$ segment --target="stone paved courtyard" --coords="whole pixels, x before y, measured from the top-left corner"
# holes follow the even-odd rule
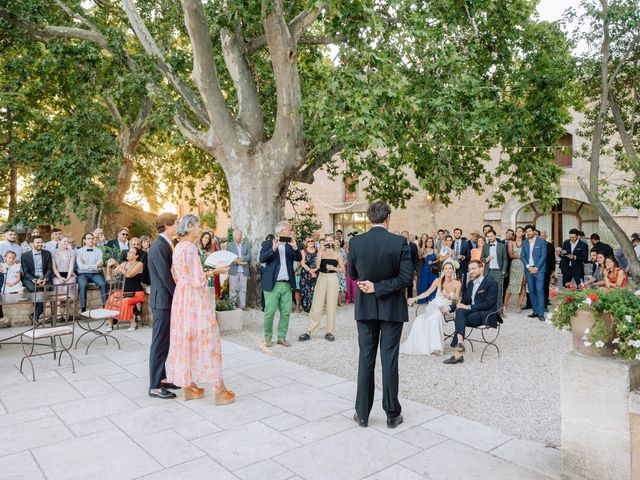
[[[82,349],[74,351],[77,372],[73,374],[66,358],[61,368],[50,358],[36,359],[36,383],[28,381],[17,369],[21,347],[7,344],[0,351],[0,479],[171,479],[380,479],[529,479],[560,478],[560,451],[514,438],[496,429],[403,398],[404,424],[394,430],[387,430],[379,399],[366,429],[357,427],[352,419],[355,384],[340,377],[279,358],[272,352],[264,353],[224,340],[223,347],[226,384],[238,394],[237,403],[216,408],[208,398],[186,402],[182,400],[164,401],[147,397],[147,356],[151,330],[147,327],[134,332],[116,331],[123,348],[95,344],[87,356]],[[9,336],[11,329],[3,329],[0,336]]]

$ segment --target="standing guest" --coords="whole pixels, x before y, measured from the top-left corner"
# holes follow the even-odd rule
[[[510,298],[512,294],[518,295],[517,313],[520,313],[526,302],[526,283],[524,271],[524,265],[521,259],[521,253],[524,240],[524,231],[522,227],[517,227],[514,233],[514,238],[508,243],[507,247],[508,255],[511,259],[509,277],[509,282],[506,291],[504,302],[505,311],[509,303]]]
[[[134,308],[136,305],[144,302],[145,296],[142,285],[144,264],[139,260],[140,252],[136,247],[132,246],[127,250],[127,256],[125,261],[120,264],[114,259],[109,259],[107,266],[107,278],[110,279],[115,275],[119,274],[124,276],[124,283],[122,291],[117,291],[108,299],[106,307],[107,309],[119,311],[118,321],[130,321],[130,326],[127,331],[135,331],[137,327],[134,315]],[[108,319],[109,324],[106,332],[109,333],[113,330],[113,317]],[[119,303],[119,307],[113,307]]]
[[[265,307],[265,302],[264,293],[260,285],[261,301],[262,311],[264,311]],[[265,241],[272,241],[276,237],[272,234],[267,234],[265,238]],[[263,273],[265,265],[265,264],[261,262],[260,265],[260,278],[262,278]]]
[[[336,274],[344,271],[344,261],[342,255],[335,251],[335,243],[332,236],[326,236],[321,250],[318,255],[319,273],[314,293],[312,305],[309,315],[307,326],[307,331],[299,337],[299,341],[305,341],[310,339],[313,332],[319,327],[323,310],[326,304],[326,316],[325,339],[329,341],[335,341],[333,333],[335,326],[336,307],[339,290],[339,282]]]
[[[87,307],[87,295],[88,285],[91,281],[98,286],[101,292],[102,302],[105,305],[107,298],[107,290],[105,281],[102,273],[103,261],[103,252],[94,246],[94,237],[92,233],[86,233],[83,237],[83,246],[76,251],[76,260],[78,276],[77,279],[80,297],[81,311],[86,311]]]
[[[462,235],[462,228],[454,228],[453,233],[454,238],[453,247],[455,253],[455,257],[458,261],[460,266],[458,273],[463,286],[465,283],[467,269],[470,259],[470,253],[469,242]]]
[[[437,252],[439,252],[443,245],[446,237],[446,233],[444,229],[440,229],[436,231],[438,232],[433,231],[434,244],[434,248],[435,248]]]
[[[593,233],[590,237],[590,242],[591,240],[592,247],[595,251],[599,253],[603,253],[605,257],[614,257],[614,253],[613,248],[609,245],[605,243],[601,242],[600,237],[597,233]]]
[[[258,261],[265,264],[261,282],[262,289],[265,293],[264,330],[265,346],[272,347],[273,325],[276,309],[281,313],[278,326],[277,344],[290,348],[290,344],[286,339],[291,310],[292,296],[292,289],[295,289],[295,277],[293,267],[293,262],[303,260],[297,245],[295,235],[289,223],[285,221],[277,225],[275,231],[275,237],[272,242],[263,242]]]
[[[556,262],[556,258],[555,251],[554,247],[552,243],[548,241],[547,231],[540,232],[540,237],[545,240],[547,246],[545,267],[544,288],[545,312],[550,303],[550,295],[549,297],[551,280],[552,276],[555,278]]]
[[[76,251],[69,248],[69,236],[62,236],[59,241],[57,248],[52,251],[52,264],[54,276],[53,279],[53,284],[72,284],[76,282],[75,274],[74,270]]]
[[[148,392],[149,396],[162,399],[171,399],[177,396],[169,390],[180,388],[166,381],[165,363],[168,355],[170,344],[170,334],[171,312],[175,283],[171,271],[172,263],[173,245],[172,241],[178,229],[177,216],[172,213],[162,213],[156,220],[156,228],[159,235],[156,241],[152,243],[148,256],[148,264],[150,279],[150,306],[153,316],[152,337],[149,356],[150,384]]]
[[[418,296],[429,290],[432,284],[439,275],[438,262],[438,258],[436,250],[434,246],[434,240],[430,236],[426,241],[422,250],[423,260],[423,266],[420,275],[420,279],[417,290]],[[433,292],[425,298],[421,298],[417,303],[425,303],[435,298],[435,292]]]
[[[21,293],[24,289],[21,281],[22,273],[20,264],[16,263],[17,257],[16,253],[11,250],[6,253],[5,263],[0,263],[0,271],[4,276],[1,287],[0,293],[4,294],[17,293]],[[0,319],[3,316],[1,308],[0,310]]]
[[[471,260],[469,266],[470,284],[463,295],[461,300],[455,307],[455,331],[450,345],[455,348],[453,356],[443,362],[445,364],[455,364],[464,362],[463,353],[465,351],[464,342],[467,326],[474,327],[485,325],[495,328],[500,320],[496,311],[499,310],[498,303],[498,297],[499,283],[483,275],[483,265],[479,260]]]
[[[346,289],[345,298],[347,303],[355,303],[356,293],[357,289],[357,285],[356,281],[351,278],[349,273],[348,266],[348,256],[350,245],[350,239],[354,237],[350,237],[345,239],[344,248],[347,259],[345,263],[346,277]]]
[[[51,240],[45,243],[44,247],[42,247],[50,252],[52,252],[58,248],[58,244],[62,236],[62,232],[61,229],[57,228],[52,228],[51,233]]]
[[[229,267],[229,298],[238,297],[238,307],[244,309],[246,306],[247,280],[250,272],[249,265],[251,257],[251,253],[249,245],[243,241],[243,234],[241,230],[236,229],[233,234],[233,241],[228,243],[227,250],[238,256]]]
[[[120,258],[120,254],[121,252],[129,249],[129,231],[126,227],[122,227],[118,232],[117,238],[107,241],[105,245],[108,248],[113,249],[117,249],[119,253],[112,258]]]
[[[560,268],[562,275],[562,285],[565,286],[573,281],[577,287],[584,281],[584,264],[588,259],[588,247],[586,243],[579,240],[578,235],[579,231],[576,229],[569,230],[569,238],[564,241],[560,253]]]
[[[40,232],[38,228],[36,228],[38,227],[28,228],[25,239],[20,245],[23,254],[24,253],[30,251],[31,251],[31,243],[33,238],[37,236],[40,236]]]
[[[148,253],[150,249],[151,244],[151,240],[149,236],[147,235],[142,235],[140,238],[141,244],[141,248],[144,253]]]
[[[605,267],[603,271],[604,287],[609,289],[626,288],[627,284],[627,276],[624,270],[620,268],[615,258],[611,256],[612,257],[606,257],[604,263]]]
[[[422,271],[424,264],[426,242],[429,237],[426,233],[423,233],[420,238],[417,245],[418,249],[418,265],[416,269],[417,273],[416,280],[416,286],[420,285],[420,275]]]
[[[343,231],[340,229],[339,228],[336,232],[336,243],[339,247],[340,248],[344,248],[344,242]]]
[[[469,245],[469,252],[473,249],[478,247],[477,243],[480,236],[479,232],[475,231],[471,231],[473,232],[470,232],[470,237],[468,241]]]
[[[300,262],[294,262],[294,270],[296,281],[296,288],[294,292],[294,296],[295,310],[298,314],[302,312],[301,294],[300,289],[300,279],[301,267]]]
[[[204,266],[206,260],[210,253],[217,250],[214,243],[214,237],[213,233],[208,231],[204,231],[198,241],[197,246],[202,265]],[[216,300],[219,296],[220,288],[216,286],[215,276],[208,276],[208,287],[213,287],[215,293],[214,297]]]
[[[171,270],[175,285],[171,308],[170,345],[166,363],[167,381],[183,386],[184,400],[204,397],[205,390],[196,384],[203,382],[214,382],[214,404],[219,405],[231,404],[235,399],[235,394],[227,389],[223,381],[222,366],[221,341],[214,307],[207,292],[207,280],[195,244],[200,234],[199,217],[187,214],[179,221],[178,234],[182,239],[175,248]],[[223,274],[229,271],[227,266],[213,270],[210,274]]]
[[[93,231],[95,246],[97,247],[101,247],[105,246],[106,242],[106,239],[104,234],[104,230],[101,228],[97,228]]]
[[[532,225],[527,225],[524,230],[527,238],[523,243],[521,254],[521,260],[525,266],[525,275],[533,310],[532,314],[528,315],[529,318],[537,318],[544,322],[545,301],[544,296],[544,287],[546,266],[547,248],[547,244],[545,240],[535,235],[535,227]]]
[[[494,230],[492,225],[488,224],[484,224],[482,229],[483,231],[483,235],[486,239],[487,233],[488,231],[493,230]]]
[[[36,287],[43,286],[50,283],[53,275],[52,262],[52,258],[50,252],[43,250],[44,243],[42,237],[38,236],[32,236],[32,250],[24,254],[21,262],[23,283],[28,292],[35,292]],[[35,314],[32,318],[34,323],[38,323],[40,316],[43,312],[44,306],[42,302],[37,302],[35,306]]]
[[[503,291],[503,280],[507,273],[507,252],[504,244],[497,241],[497,236],[495,231],[492,229],[486,231],[487,244],[483,248],[481,260],[486,264],[484,275],[489,278],[493,279],[498,285],[498,291],[497,310],[502,311]]]
[[[470,252],[470,260],[479,260],[483,265],[483,269],[485,264],[481,261],[482,253],[486,243],[485,238],[479,235],[475,242],[476,246]]]
[[[634,249],[637,259],[640,260],[640,238],[634,237],[632,237],[632,245]]]
[[[398,357],[403,324],[408,321],[407,301],[405,297],[405,289],[412,283],[414,266],[411,259],[410,250],[405,240],[391,234],[388,230],[390,222],[391,209],[384,201],[377,201],[370,205],[367,212],[368,217],[373,226],[367,233],[357,236],[352,240],[348,262],[351,277],[358,281],[359,290],[357,294],[355,309],[355,319],[357,324],[359,351],[357,390],[354,419],[359,426],[366,427],[374,400],[375,388],[375,365],[379,345],[382,368],[382,387],[383,395],[382,404],[386,414],[388,428],[395,428],[402,423],[401,406],[398,399]]]
[[[305,241],[306,248],[301,253],[301,259],[300,266],[301,270],[300,277],[300,287],[302,303],[302,307],[305,312],[309,313],[312,305],[314,291],[317,279],[317,250],[315,246],[315,242],[311,237]]]
[[[6,258],[6,254],[10,251],[13,251],[16,255],[16,263],[20,263],[23,251],[20,245],[17,244],[17,234],[13,228],[9,228],[4,231],[5,240],[0,243],[0,257]]]
[[[442,243],[440,251],[438,253],[438,261],[441,269],[445,264],[449,263],[453,265],[455,270],[460,268],[459,261],[456,257],[455,252],[453,248],[453,237],[450,235],[446,235],[444,242]]]
[[[320,237],[320,232],[317,231],[312,233],[312,239],[314,243],[316,250],[319,250],[321,246]]]
[[[339,290],[338,297],[338,306],[342,306],[346,301],[346,284],[347,280],[346,273],[346,265],[343,272],[338,272],[337,274]],[[345,248],[339,244],[336,237],[336,241],[335,243],[337,252],[341,257],[345,266],[347,259],[347,254]]]
[[[578,239],[586,243],[585,238],[585,232],[581,230],[579,230],[578,235]]]
[[[505,237],[504,239],[506,244],[511,241],[514,240],[515,236],[515,231],[512,229],[507,229],[505,233]]]
[[[405,230],[401,232],[401,236],[406,240],[409,246],[410,250],[411,257],[414,268],[414,280],[415,278],[415,273],[418,266],[419,257],[418,248],[416,244],[410,239],[410,235],[408,231]],[[407,294],[408,298],[413,297],[414,287],[413,280],[411,286],[407,290]]]

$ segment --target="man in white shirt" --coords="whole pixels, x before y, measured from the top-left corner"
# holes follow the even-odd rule
[[[45,243],[44,248],[50,252],[52,252],[58,248],[58,244],[61,238],[62,234],[61,229],[57,228],[52,228],[51,233],[51,240]]]
[[[16,263],[20,263],[21,257],[23,252],[21,246],[16,243],[17,236],[15,230],[11,228],[9,228],[4,231],[5,240],[0,243],[0,255],[2,259],[6,258],[6,253],[9,251],[13,251],[16,255]]]
[[[102,273],[103,261],[103,252],[94,245],[94,235],[91,233],[86,233],[82,238],[84,246],[78,249],[76,253],[76,261],[78,269],[78,276],[77,281],[80,293],[81,312],[87,310],[87,292],[89,283],[93,282],[100,288],[103,306],[107,300],[107,290],[105,281]]]
[[[237,228],[233,234],[233,241],[228,243],[227,250],[239,256],[230,266],[229,273],[229,298],[238,297],[238,307],[242,309],[246,307],[246,292],[247,280],[250,272],[249,267],[249,262],[251,258],[250,246],[243,242],[243,233]]]

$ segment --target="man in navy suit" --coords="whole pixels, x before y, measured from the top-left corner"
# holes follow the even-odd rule
[[[485,324],[495,328],[500,320],[497,313],[498,306],[499,286],[495,280],[483,275],[483,263],[478,260],[469,261],[468,272],[470,280],[460,302],[455,307],[455,334],[452,339],[451,347],[455,347],[454,355],[442,363],[449,364],[463,363],[464,341],[467,326],[476,327]]]
[[[274,240],[263,242],[259,257],[259,262],[264,265],[261,278],[261,286],[265,297],[264,320],[264,327],[265,345],[271,348],[273,336],[273,323],[276,311],[280,311],[280,317],[278,325],[277,344],[287,347],[291,345],[286,339],[292,303],[292,292],[296,287],[293,261],[301,262],[302,256],[298,248],[295,235],[287,221],[279,223],[276,227]]]
[[[523,242],[521,253],[521,260],[525,266],[525,274],[533,311],[528,317],[538,319],[544,322],[545,302],[544,288],[547,256],[547,242],[542,238],[535,235],[535,228],[532,224],[525,227],[525,234],[528,240]]]
[[[175,283],[171,272],[173,248],[172,241],[176,234],[178,226],[177,215],[170,213],[162,213],[156,221],[156,228],[159,234],[157,239],[153,242],[147,256],[149,275],[151,284],[150,299],[150,306],[153,316],[152,337],[149,361],[150,377],[149,396],[168,400],[177,396],[169,390],[180,388],[172,384],[162,381],[166,380],[165,363],[169,352],[170,340],[170,323],[172,299],[175,288]]]

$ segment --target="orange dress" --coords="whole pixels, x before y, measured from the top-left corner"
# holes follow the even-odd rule
[[[213,306],[207,294],[207,279],[202,266],[197,248],[193,243],[183,240],[174,248],[172,272],[176,285],[172,301],[169,354],[166,363],[167,380],[179,386],[186,386],[192,383],[213,382],[216,386],[222,381],[222,361],[220,336]]]
[[[481,261],[482,249],[477,247],[470,251],[470,261],[475,260]],[[484,269],[485,263],[486,262],[482,262]]]
[[[617,287],[617,280],[619,272],[621,271],[625,272],[622,270],[623,269],[617,268],[613,274],[608,277],[609,280],[615,287],[612,288],[625,288],[627,285],[627,277],[626,272],[625,274],[622,283],[621,287]]]

